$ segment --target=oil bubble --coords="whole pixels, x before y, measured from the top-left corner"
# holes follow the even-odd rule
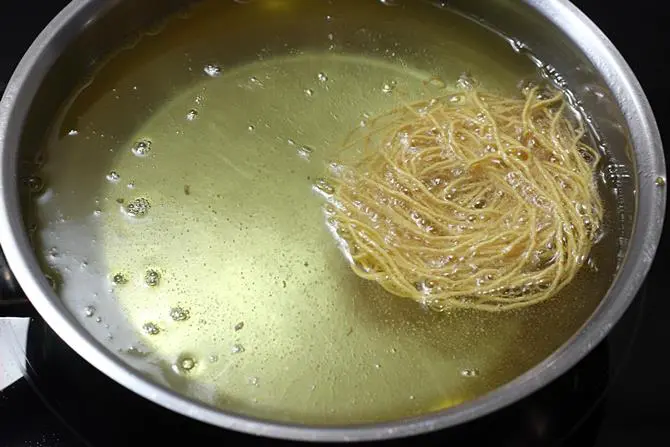
[[[384,83],[381,88],[381,91],[386,94],[387,94],[391,93],[394,89],[395,87],[395,83],[393,82],[389,83]]]
[[[151,150],[152,142],[148,139],[141,139],[136,141],[132,148],[132,152],[137,156],[143,157],[148,155]]]
[[[117,171],[112,170],[112,171],[109,172],[106,177],[108,181],[113,182],[117,182],[120,178],[120,176]]]
[[[146,322],[142,327],[143,332],[147,334],[148,335],[156,335],[160,333],[160,329],[155,323],[151,322]]]
[[[464,100],[464,99],[463,95],[458,94],[454,94],[447,97],[447,101],[452,104],[461,104]]]
[[[79,133],[79,131],[75,129],[72,129],[67,132],[68,137],[69,136],[77,136]]]
[[[318,191],[319,192],[329,196],[333,194],[335,191],[334,187],[328,183],[325,179],[321,178],[317,179],[314,186]]]
[[[184,321],[189,319],[190,317],[190,311],[179,306],[175,307],[170,310],[170,317],[175,321]]]
[[[204,66],[203,70],[206,75],[212,77],[217,77],[221,75],[222,71],[221,67],[217,65],[213,64],[208,64]]]
[[[483,199],[479,199],[474,203],[473,207],[476,209],[481,209],[485,207],[486,205],[486,201]]]
[[[146,285],[150,286],[151,287],[155,287],[159,285],[160,279],[161,277],[159,272],[153,269],[150,269],[146,271],[144,278]]]
[[[48,256],[51,258],[56,258],[59,256],[58,249],[55,247],[53,247],[48,250]]]
[[[464,90],[470,90],[474,89],[477,85],[477,81],[470,73],[466,72],[460,75],[457,82],[458,87]]]
[[[141,197],[135,199],[126,205],[125,210],[128,215],[135,217],[142,217],[146,215],[151,207],[150,202],[145,198]]]
[[[313,149],[307,146],[301,146],[298,150],[297,152],[298,156],[306,160],[309,160],[313,151]]]
[[[323,72],[321,72],[317,74],[317,78],[319,81],[324,83],[328,81],[328,76]]]
[[[248,378],[248,383],[253,386],[258,386],[259,384],[259,378],[255,376],[252,376]]]
[[[86,317],[92,317],[95,315],[96,309],[94,306],[90,305],[84,308],[84,313]]]
[[[244,326],[244,322],[240,321],[234,326],[234,330],[237,331],[242,330]]]
[[[305,95],[309,97],[312,97],[314,93],[314,91],[312,89],[308,88],[304,90]]]
[[[128,279],[126,275],[123,273],[117,273],[112,276],[112,282],[116,285],[122,285],[128,283]]]
[[[140,349],[135,346],[131,345],[131,346],[124,350],[122,348],[120,351],[133,357],[139,358],[143,358],[147,357],[150,353],[150,352]]]
[[[234,354],[241,353],[245,351],[244,347],[240,344],[236,344],[232,346],[231,352]]]
[[[196,119],[198,115],[198,111],[194,109],[190,109],[187,113],[186,116],[186,120],[191,121],[195,120]]]
[[[443,89],[446,87],[446,83],[441,78],[437,76],[433,76],[428,80],[428,84],[434,87],[439,89]]]
[[[180,357],[177,361],[172,368],[175,372],[179,374],[188,373],[194,369],[196,365],[196,360],[191,357]]]
[[[30,192],[30,193],[37,194],[41,193],[44,189],[45,185],[41,177],[34,175],[26,178],[24,182]]]
[[[666,181],[664,177],[660,176],[658,176],[655,180],[655,185],[661,187],[666,185]]]
[[[460,371],[461,376],[469,378],[475,377],[479,375],[479,371],[476,369],[464,369]]]

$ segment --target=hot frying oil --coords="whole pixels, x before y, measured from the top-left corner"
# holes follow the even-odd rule
[[[38,248],[49,270],[58,274],[60,296],[85,327],[129,361],[176,389],[226,409],[259,417],[318,424],[341,424],[387,420],[434,411],[477,397],[514,378],[549,355],[581,326],[604,294],[614,271],[613,258],[602,252],[608,238],[594,249],[592,261],[599,271],[585,267],[573,284],[553,300],[525,310],[492,314],[463,310],[434,313],[409,300],[397,298],[354,275],[326,229],[321,201],[314,189],[348,133],[374,116],[405,101],[427,98],[454,87],[459,76],[466,71],[488,89],[514,95],[519,81],[535,77],[534,66],[498,36],[444,8],[424,2],[392,6],[388,2],[281,0],[232,1],[206,0],[110,58],[64,109],[45,144],[47,189],[37,202],[39,226]]]

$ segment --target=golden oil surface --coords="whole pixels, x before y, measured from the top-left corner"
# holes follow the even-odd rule
[[[47,190],[36,201],[39,224],[38,248],[49,270],[58,274],[61,298],[84,325],[128,361],[158,370],[161,379],[180,391],[231,411],[269,419],[318,424],[348,424],[396,419],[442,409],[483,394],[521,374],[553,352],[583,324],[606,291],[614,270],[614,258],[603,241],[592,254],[599,273],[586,270],[555,299],[528,309],[496,314],[468,311],[434,313],[409,300],[400,299],[353,275],[326,228],[319,198],[312,189],[348,133],[370,117],[404,101],[430,96],[467,70],[487,88],[515,95],[518,80],[536,76],[532,65],[495,34],[447,10],[416,1],[411,8],[356,1],[259,0],[246,3],[206,0],[111,57],[63,110],[45,144],[46,162],[43,172]]]

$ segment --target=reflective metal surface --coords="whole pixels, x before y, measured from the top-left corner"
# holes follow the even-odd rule
[[[145,397],[182,414],[226,428],[274,437],[323,441],[336,440],[343,441],[399,437],[440,429],[482,416],[515,401],[548,383],[573,365],[599,342],[620,317],[634,296],[649,268],[660,236],[665,207],[664,162],[660,139],[652,114],[643,92],[627,65],[609,42],[586,17],[565,1],[529,1],[453,2],[455,7],[484,19],[508,35],[518,39],[564,76],[569,85],[585,87],[576,89],[585,109],[592,113],[613,148],[621,147],[620,160],[632,159],[637,197],[637,220],[629,218],[631,230],[628,253],[619,274],[608,295],[587,324],[573,338],[550,357],[522,376],[486,396],[434,415],[393,423],[355,427],[327,428],[275,424],[232,415],[189,400],[147,380],[124,364],[79,326],[52,291],[42,275],[31,248],[22,222],[19,195],[20,161],[39,136],[38,129],[46,123],[76,80],[86,73],[92,59],[107,50],[105,42],[112,46],[180,2],[150,2],[75,0],[43,32],[25,56],[8,86],[0,108],[1,188],[0,228],[2,248],[18,281],[37,309],[58,334],[84,358],[118,382]],[[58,81],[67,83],[68,78],[72,84],[50,89]],[[631,140],[630,152],[625,152],[626,144],[615,143]]]

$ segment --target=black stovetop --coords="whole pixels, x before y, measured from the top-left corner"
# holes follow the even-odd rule
[[[669,360],[664,354],[670,341],[666,320],[670,312],[670,301],[666,297],[663,276],[668,268],[669,232],[665,231],[652,271],[634,303],[603,343],[568,373],[528,398],[492,415],[469,424],[427,436],[387,443],[391,445],[463,445],[529,446],[612,447],[638,445],[670,445],[670,426],[667,422],[670,387]],[[26,357],[28,366],[24,377],[0,392],[0,447],[77,447],[81,446],[108,447],[158,445],[169,442],[185,446],[249,442],[259,445],[275,445],[279,442],[229,432],[198,423],[160,408],[124,389],[90,366],[55,336],[38,317],[32,317],[29,325]],[[607,0],[574,0],[576,4],[594,20],[616,45],[635,71],[651,102],[665,141],[670,141],[670,62],[663,58],[670,49],[670,16],[656,0],[637,0],[622,8]],[[66,4],[67,0],[52,0],[38,5],[31,2],[8,2],[0,7],[0,35],[4,42],[0,49],[0,91],[4,86],[20,57],[43,26]],[[30,309],[13,306],[12,312],[31,314]],[[0,358],[0,374],[7,359]]]

